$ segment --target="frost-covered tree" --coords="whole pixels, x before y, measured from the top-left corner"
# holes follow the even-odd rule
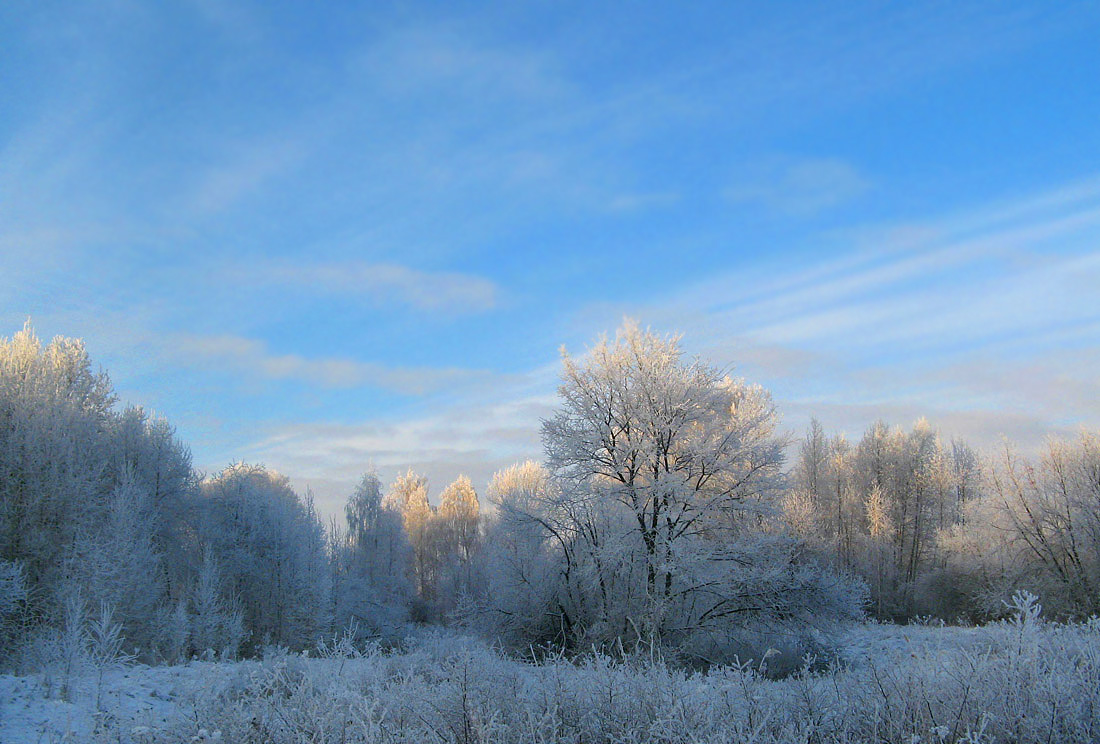
[[[135,407],[117,412],[112,386],[106,373],[94,371],[83,343],[59,337],[44,345],[28,325],[10,339],[0,339],[0,558],[19,563],[30,594],[22,615],[56,627],[62,623],[66,598],[80,590],[93,604],[104,600],[116,607],[129,641],[155,658],[164,597],[181,597],[188,589],[194,570],[193,479],[189,454],[168,424]]]
[[[1062,617],[1086,617],[1100,612],[1100,435],[1084,432],[1076,441],[1050,439],[1037,459],[1022,458],[1007,443],[987,473],[987,493],[969,503],[963,522],[942,537],[956,579],[967,585],[977,616],[998,616],[1004,613],[1004,602],[1018,588],[1030,589],[1042,597],[1046,613]]]
[[[476,617],[476,622],[515,645],[561,641],[564,635],[563,620],[558,598],[568,544],[553,537],[564,533],[564,527],[550,522],[551,505],[556,501],[555,485],[548,470],[536,461],[527,461],[509,467],[494,474],[488,486],[488,499],[493,508],[486,521],[482,558],[486,576],[484,611]]]
[[[43,346],[28,324],[10,339],[0,339],[0,558],[21,563],[30,584],[40,588],[47,615],[60,618],[62,600],[60,590],[65,555],[81,531],[93,529],[104,510],[101,500],[111,487],[106,461],[113,424],[112,408],[115,399],[110,382],[105,373],[93,371],[89,357],[81,341],[59,338]]]
[[[434,550],[431,541],[431,524],[434,512],[428,500],[428,485],[427,478],[411,470],[399,475],[391,486],[383,503],[386,508],[393,510],[401,515],[405,532],[412,546],[413,556],[411,567],[411,576],[417,595],[424,600],[431,600],[435,569]]]
[[[202,563],[191,599],[189,613],[187,603],[182,602],[176,607],[173,617],[174,647],[181,656],[187,656],[189,651],[199,655],[215,654],[219,656],[232,658],[236,656],[245,637],[244,618],[234,599],[226,597],[213,549],[206,547],[202,554]]]
[[[975,454],[964,442],[954,440],[947,444],[925,420],[919,420],[909,432],[876,422],[853,448],[841,434],[830,438],[814,420],[799,450],[784,505],[786,520],[816,554],[828,558],[838,569],[860,573],[871,585],[876,613],[883,618],[902,619],[922,614],[954,615],[960,605],[947,570],[948,557],[941,548],[940,534],[959,522],[965,504],[979,492],[980,469]]]
[[[287,478],[257,465],[234,464],[202,484],[203,500],[202,534],[221,570],[224,599],[239,602],[252,648],[267,642],[293,647],[308,647],[328,628],[330,607],[328,558],[325,548],[325,532],[309,500],[303,501],[292,489]]]
[[[147,494],[128,470],[116,488],[108,495],[104,520],[96,528],[79,533],[65,561],[65,582],[79,588],[85,600],[93,607],[107,606],[114,608],[113,617],[130,643],[150,650],[157,644],[161,617],[168,604],[168,588],[162,565],[162,558],[154,543],[155,516]]]
[[[441,494],[437,517],[446,530],[448,542],[452,552],[458,555],[462,562],[469,563],[477,548],[480,507],[478,496],[469,478],[461,474],[457,479],[445,488]]]
[[[143,512],[148,516],[147,525],[153,548],[161,558],[160,568],[170,596],[174,599],[182,598],[190,589],[200,557],[200,549],[194,534],[198,482],[192,467],[190,450],[177,439],[175,430],[167,420],[150,414],[139,407],[129,407],[120,416],[116,424],[110,456],[110,472],[123,475],[131,486],[143,495]]]
[[[762,528],[778,486],[784,441],[776,432],[777,417],[768,394],[762,388],[731,379],[697,359],[685,359],[677,338],[663,338],[628,322],[613,339],[603,339],[579,361],[565,354],[560,409],[542,427],[553,487],[535,495],[528,504],[510,506],[510,521],[541,529],[545,550],[553,552],[559,569],[550,614],[563,642],[661,643],[687,648],[705,637],[725,636],[749,618],[779,622],[809,617],[811,606],[824,617],[842,606],[828,598],[818,567],[803,566],[797,545],[782,537],[764,534]]]
[[[333,580],[336,623],[341,627],[355,626],[365,633],[376,634],[397,626],[406,619],[412,588],[409,580],[412,558],[412,547],[405,533],[401,514],[394,509],[384,506],[381,483],[376,473],[372,470],[365,473],[345,506],[345,527],[335,531],[338,536],[333,542]]]
[[[800,444],[796,461],[789,480],[789,489],[785,502],[784,510],[790,525],[811,547],[824,556],[831,556],[831,561],[837,570],[851,570],[853,566],[856,538],[860,531],[863,506],[853,487],[851,446],[843,435],[828,436],[819,422],[812,418],[809,430]]]
[[[480,545],[480,506],[477,494],[469,478],[461,474],[457,479],[446,487],[441,494],[439,506],[432,519],[431,536],[437,567],[436,592],[445,609],[452,608],[459,599],[470,596],[475,592],[479,577],[475,576],[475,563]]]

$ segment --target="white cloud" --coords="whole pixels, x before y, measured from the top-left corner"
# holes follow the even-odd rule
[[[615,212],[630,212],[649,211],[668,207],[677,204],[681,198],[679,193],[672,191],[665,191],[661,192],[644,192],[619,194],[611,199],[608,205],[609,210]]]
[[[548,395],[522,395],[513,399],[505,395],[502,399],[454,404],[429,415],[403,420],[378,419],[351,425],[316,423],[287,423],[272,430],[269,436],[246,447],[237,454],[244,459],[262,461],[291,476],[297,486],[314,489],[321,509],[335,514],[357,480],[370,464],[375,466],[385,481],[410,467],[428,476],[434,494],[458,475],[467,473],[482,492],[493,472],[516,461],[541,457],[540,419],[552,410],[553,398]]]
[[[417,395],[487,376],[486,372],[449,368],[402,368],[343,358],[308,358],[295,354],[273,353],[263,341],[231,335],[208,336],[180,335],[169,350],[184,363],[222,366],[238,373],[282,380],[291,380],[333,388],[346,388],[370,386],[405,394]]]
[[[674,324],[680,321],[703,324],[708,334],[719,338],[746,337],[759,343],[825,351],[935,343],[948,346],[962,339],[979,344],[1000,334],[1047,333],[1077,320],[1095,318],[1100,312],[1094,297],[1100,258],[1093,247],[1100,234],[1100,180],[1071,188],[945,220],[831,237],[829,245],[855,240],[858,249],[843,251],[838,258],[807,259],[801,268],[785,264],[752,267],[686,288],[649,308],[655,323]]]
[[[464,273],[422,271],[396,264],[346,261],[325,263],[291,263],[251,266],[247,272],[251,280],[280,284],[310,291],[355,297],[374,303],[396,302],[424,310],[469,313],[488,311],[497,305],[499,293],[498,285],[486,278]]]
[[[188,197],[188,207],[197,214],[209,214],[223,211],[287,171],[303,159],[303,146],[288,139],[272,139],[261,143],[246,145],[235,143],[231,149],[235,154],[221,163],[211,166],[201,173],[196,186]]]
[[[983,445],[993,445],[1004,434],[1033,450],[1047,433],[1062,434],[1100,425],[1095,349],[1100,340],[1100,252],[1100,181],[1091,180],[1018,201],[985,206],[944,219],[828,237],[829,245],[849,245],[835,257],[806,260],[801,267],[752,265],[734,274],[714,277],[654,303],[628,310],[660,329],[683,331],[687,348],[771,387],[788,426],[799,428],[815,413],[828,425],[857,432],[880,416],[905,425],[922,415]],[[596,323],[614,322],[623,313],[621,306],[601,312]]]
[[[870,188],[870,181],[851,164],[837,158],[821,158],[789,162],[772,163],[756,168],[758,172],[747,182],[728,188],[724,195],[730,202],[764,206],[774,212],[788,216],[812,216],[856,199]]]
[[[1027,451],[1037,450],[1046,434],[1071,435],[1082,426],[1100,426],[1100,405],[1095,374],[1100,323],[1094,288],[1100,285],[1100,255],[1086,249],[1100,224],[1100,182],[926,223],[878,230],[847,237],[857,248],[839,256],[808,261],[800,270],[757,268],[711,279],[646,306],[627,309],[661,331],[683,331],[686,349],[716,364],[736,364],[734,372],[762,382],[774,390],[785,427],[800,432],[811,415],[856,437],[877,418],[907,427],[923,415],[949,435],[959,435],[982,447],[994,447],[1005,435]],[[429,475],[435,492],[463,471],[482,489],[493,471],[513,461],[540,456],[539,423],[554,407],[552,364],[508,384],[479,389],[476,400],[434,400],[432,413],[404,420],[374,419],[351,425],[285,422],[238,455],[266,462],[291,476],[299,487],[313,487],[323,508],[335,513],[358,476],[372,461],[387,479],[409,466]],[[621,319],[624,308],[607,306],[591,316],[585,333],[611,329]],[[298,360],[270,362],[272,374],[298,374]]]

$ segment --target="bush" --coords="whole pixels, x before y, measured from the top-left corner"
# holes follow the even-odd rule
[[[177,742],[205,732],[233,742],[594,742],[906,742],[1093,742],[1100,733],[1100,623],[1061,625],[1042,622],[1035,599],[1019,594],[1012,604],[1013,619],[982,628],[869,626],[848,636],[848,661],[834,660],[817,673],[805,668],[781,680],[768,679],[759,663],[716,665],[703,672],[686,670],[646,656],[619,658],[592,652],[569,661],[558,654],[537,664],[521,663],[475,639],[426,632],[392,654],[375,645],[341,651],[336,641],[319,660],[277,651],[261,661],[232,666],[208,665],[211,675],[198,683],[193,716],[190,700],[179,703],[189,711],[184,722],[142,741]]]

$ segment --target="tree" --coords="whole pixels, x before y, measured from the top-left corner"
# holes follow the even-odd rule
[[[967,557],[966,569],[979,582],[976,588],[988,610],[996,610],[1006,595],[1022,586],[1035,590],[1043,597],[1047,612],[1057,616],[1082,618],[1100,612],[1100,435],[1084,432],[1076,441],[1050,439],[1037,462],[1019,457],[1007,444],[989,474],[989,492],[969,513],[965,526],[950,536],[958,558]]]
[[[208,547],[203,550],[201,566],[191,601],[191,613],[187,613],[187,604],[181,601],[175,611],[176,651],[185,657],[188,647],[199,654],[215,654],[235,659],[245,635],[243,614],[234,601],[226,598],[216,559],[212,550]]]
[[[461,597],[470,595],[475,589],[474,563],[480,542],[479,526],[480,522],[480,506],[477,494],[469,478],[462,474],[445,488],[440,497],[440,504],[433,518],[433,543],[436,554],[435,560],[439,568],[437,579],[437,592],[447,608],[452,608]]]
[[[488,499],[494,508],[488,517],[485,532],[483,558],[486,572],[485,611],[477,620],[493,632],[518,646],[528,643],[544,643],[563,639],[562,617],[557,599],[562,568],[561,557],[568,548],[554,541],[551,535],[564,532],[559,526],[551,526],[546,520],[550,504],[555,502],[555,486],[547,469],[537,462],[531,460],[508,467],[494,474],[489,482]]]
[[[539,525],[560,560],[560,583],[553,604],[565,640],[687,644],[692,637],[719,632],[742,618],[791,619],[802,599],[810,606],[814,583],[799,568],[799,552],[787,538],[762,534],[762,527],[778,489],[784,441],[776,432],[777,418],[769,395],[762,388],[729,378],[697,359],[685,360],[677,338],[663,338],[628,322],[612,340],[602,339],[580,362],[564,354],[560,409],[543,424],[543,440],[554,488],[536,496],[532,505],[513,507],[527,522]],[[797,576],[795,582],[773,583],[779,578]]]
[[[854,449],[841,434],[829,438],[815,419],[800,448],[784,506],[786,521],[816,554],[829,557],[839,571],[854,571],[870,582],[876,615],[884,619],[905,619],[924,613],[951,617],[964,609],[951,577],[942,537],[960,522],[967,505],[980,491],[980,465],[974,452],[965,442],[955,439],[948,446],[929,423],[921,419],[907,432],[880,421],[870,426]]]
[[[886,587],[888,572],[890,568],[887,553],[889,549],[888,545],[895,530],[890,515],[891,511],[885,494],[879,486],[874,486],[868,496],[866,518],[868,526],[868,542],[870,546],[870,560],[872,568],[872,585],[876,599],[877,614],[881,617],[886,616],[885,608],[887,592]]]
[[[434,512],[428,500],[428,486],[426,477],[417,474],[410,469],[406,473],[399,475],[392,485],[383,503],[385,507],[394,510],[402,516],[405,532],[412,546],[413,558],[411,567],[412,578],[418,596],[424,600],[430,599],[434,573],[433,551],[430,542],[430,523]]]
[[[114,619],[118,622],[130,644],[149,649],[157,646],[160,621],[168,601],[168,587],[161,569],[162,559],[154,542],[155,519],[146,493],[130,471],[125,471],[119,484],[107,497],[107,514],[97,529],[80,533],[65,561],[65,580],[68,585],[79,588],[83,597],[93,607],[105,606],[115,608]]]
[[[411,588],[408,578],[411,566],[411,546],[404,532],[402,517],[396,510],[383,506],[381,483],[373,469],[364,474],[345,506],[346,529],[338,534],[343,536],[334,542],[334,591],[336,606],[336,621],[340,627],[356,626],[364,633],[376,634],[400,624],[407,617]]]
[[[251,633],[253,646],[267,642],[293,647],[309,647],[328,627],[328,610],[330,603],[324,529],[313,510],[310,500],[301,501],[286,477],[259,466],[240,463],[231,466],[202,484],[204,513],[202,532],[222,573],[223,599],[229,602],[239,602],[247,631]]]
[[[461,474],[457,479],[445,488],[441,495],[437,515],[449,534],[450,543],[462,562],[468,564],[471,560],[477,546],[480,505],[477,494],[469,478]]]
[[[794,471],[793,478],[799,488],[813,497],[815,501],[820,500],[826,491],[826,472],[829,466],[830,450],[829,440],[821,424],[816,418],[812,418],[809,429],[799,447],[799,456]]]
[[[201,549],[195,538],[198,480],[193,470],[189,448],[177,439],[175,430],[167,420],[150,414],[139,407],[127,407],[117,419],[109,456],[109,472],[120,474],[143,494],[147,526],[153,547],[162,558],[160,568],[165,589],[173,600],[183,598],[190,590],[200,558]]]
[[[29,592],[23,615],[55,626],[62,625],[66,598],[82,590],[92,602],[105,601],[116,606],[130,643],[140,645],[149,658],[157,657],[166,597],[176,601],[188,592],[195,561],[193,510],[195,486],[189,454],[168,424],[132,407],[119,412],[108,375],[94,370],[83,342],[59,337],[44,345],[28,324],[10,339],[0,339],[0,558],[20,564]]]
[[[105,373],[92,371],[90,359],[81,341],[58,337],[44,347],[28,324],[10,339],[0,339],[0,559],[21,563],[29,584],[43,590],[44,611],[51,619],[59,620],[63,603],[61,587],[64,558],[80,532],[91,528],[104,512],[101,497],[110,490],[110,477],[104,459],[110,448],[109,433],[113,429],[112,410],[115,399],[110,381]]]

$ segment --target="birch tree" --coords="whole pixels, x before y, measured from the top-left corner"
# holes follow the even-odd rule
[[[400,514],[402,518],[405,532],[412,546],[411,578],[414,584],[417,595],[423,600],[431,599],[434,574],[433,550],[430,542],[430,525],[434,512],[428,500],[428,487],[427,478],[410,470],[396,478],[385,498],[384,505]]]
[[[405,620],[412,589],[409,580],[411,561],[411,546],[405,533],[401,513],[383,505],[382,485],[373,469],[364,474],[345,506],[345,529],[338,533],[341,537],[334,541],[334,591],[336,606],[336,621],[339,627],[358,626],[362,632],[374,635],[394,627]]]

